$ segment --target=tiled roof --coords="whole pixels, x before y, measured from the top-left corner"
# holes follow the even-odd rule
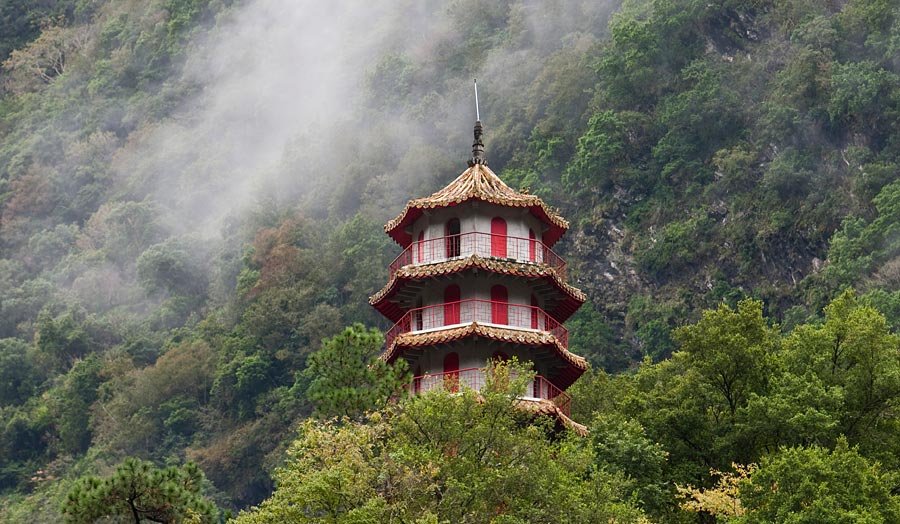
[[[589,431],[586,426],[575,422],[561,411],[558,406],[551,401],[546,399],[539,399],[535,400],[529,399],[518,399],[516,404],[520,407],[536,414],[552,416],[560,423],[564,426],[572,430],[577,434],[584,437],[589,435]]]
[[[561,360],[566,364],[566,368],[561,372],[556,385],[562,389],[566,388],[588,369],[589,365],[584,358],[568,351],[554,335],[544,331],[530,331],[485,325],[475,322],[462,326],[425,332],[411,332],[398,335],[382,355],[382,359],[389,363],[394,361],[401,355],[403,347],[416,347],[427,346],[450,342],[471,336],[479,336],[494,340],[512,343],[545,346],[551,347]]]
[[[467,169],[456,179],[443,189],[427,197],[411,200],[400,215],[385,225],[384,229],[394,240],[404,247],[413,241],[410,236],[404,229],[422,214],[422,210],[443,207],[450,207],[472,199],[479,200],[503,206],[529,208],[534,215],[551,226],[543,235],[543,242],[549,246],[556,242],[569,227],[568,222],[546,204],[537,196],[513,190],[485,165],[475,164]]]
[[[400,318],[392,318],[389,312],[379,307],[379,303],[393,292],[400,281],[406,279],[417,280],[455,273],[472,268],[477,268],[496,273],[527,277],[544,277],[550,279],[558,289],[570,297],[573,306],[557,315],[557,320],[562,322],[578,308],[586,299],[586,295],[580,290],[569,284],[550,266],[543,264],[512,261],[480,256],[475,254],[468,257],[426,265],[411,265],[405,266],[396,271],[388,284],[369,299],[370,304],[396,322]]]

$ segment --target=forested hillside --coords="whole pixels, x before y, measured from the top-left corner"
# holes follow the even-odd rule
[[[381,229],[412,198],[432,193],[465,169],[474,117],[472,78],[478,78],[488,163],[510,186],[538,194],[572,223],[557,249],[589,301],[568,323],[572,351],[588,358],[595,370],[574,386],[574,418],[590,427],[592,437],[546,440],[485,408],[470,433],[453,436],[495,450],[479,428],[507,427],[505,445],[549,462],[531,474],[562,486],[598,504],[584,513],[510,515],[506,523],[558,518],[664,522],[785,522],[784,515],[804,513],[816,522],[898,522],[898,455],[900,267],[900,7],[889,0],[611,0],[604,2],[501,0],[330,2],[275,0],[0,0],[0,520],[12,522],[88,522],[92,502],[114,500],[117,486],[101,479],[143,477],[180,486],[183,510],[208,521],[259,503],[273,494],[273,475],[305,497],[334,479],[309,474],[329,461],[313,448],[349,450],[337,472],[367,472],[346,497],[368,518],[417,507],[423,522],[464,521],[417,492],[427,472],[438,491],[488,470],[411,461],[408,450],[423,445],[410,429],[411,417],[436,410],[427,397],[403,410],[383,404],[387,373],[364,367],[380,345],[378,332],[391,327],[366,302],[386,281],[388,264],[400,251]],[[350,411],[320,368],[329,351],[354,346],[365,373]],[[489,498],[522,486],[489,479],[466,499],[491,500],[467,519],[536,501]],[[447,422],[472,411],[463,398],[445,402]],[[393,462],[365,455],[390,434]],[[329,426],[305,420],[349,413],[354,422]],[[377,483],[394,475],[403,481],[389,501]],[[281,489],[267,503],[273,512],[292,494]],[[242,522],[266,521],[263,513],[244,513]],[[806,493],[811,478],[821,490]]]

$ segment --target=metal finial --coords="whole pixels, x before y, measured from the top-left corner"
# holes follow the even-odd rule
[[[480,119],[480,113],[478,105],[477,86],[477,80],[475,80],[476,121],[474,128],[474,141],[472,147],[472,156],[467,165],[471,167],[477,164],[485,165],[486,163],[484,156],[484,145],[482,141],[483,129]]]
[[[476,117],[476,121],[480,121],[479,103],[478,100],[477,79],[473,79],[475,95]]]

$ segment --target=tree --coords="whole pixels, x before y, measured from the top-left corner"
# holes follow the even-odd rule
[[[794,406],[798,412],[809,406],[822,413],[831,413],[829,417],[834,423],[833,435],[845,434],[852,444],[858,444],[870,456],[876,456],[888,464],[897,465],[896,453],[899,449],[893,436],[900,425],[900,419],[895,412],[896,403],[900,395],[900,336],[892,333],[884,316],[871,307],[860,303],[853,291],[848,289],[825,308],[825,322],[821,325],[806,325],[798,327],[785,342],[784,362],[789,372],[809,384],[816,384],[821,393],[809,398],[809,402]]]
[[[188,463],[181,467],[172,466],[164,469],[158,469],[148,462],[128,458],[120,465],[112,476],[102,479],[94,476],[82,477],[68,493],[63,508],[63,516],[67,524],[91,524],[99,522],[132,522],[136,524],[151,522],[170,524],[187,522],[210,523],[216,519],[218,510],[213,503],[203,497],[204,475],[194,463]]]
[[[487,373],[486,386],[477,393],[468,389],[456,394],[436,390],[407,399],[371,415],[365,422],[355,421],[343,423],[306,421],[299,439],[290,447],[288,464],[276,471],[278,487],[272,497],[238,517],[237,524],[299,523],[359,523],[418,522],[489,523],[564,522],[580,523],[639,522],[642,514],[632,503],[624,502],[623,478],[592,466],[590,441],[572,434],[554,434],[550,420],[519,408],[517,399],[533,375],[517,364],[494,364]]]
[[[45,376],[35,360],[28,344],[18,339],[10,338],[0,338],[0,407],[21,404],[34,394]]]
[[[401,360],[391,366],[377,357],[385,341],[383,335],[374,328],[368,330],[361,324],[357,323],[347,328],[341,333],[323,341],[323,347],[309,357],[308,368],[303,372],[311,381],[306,395],[316,404],[315,413],[321,417],[343,416],[352,418],[357,417],[368,411],[383,407],[388,398],[396,394],[407,381],[405,361]]]
[[[720,396],[724,400],[730,415],[734,416],[738,408],[744,405],[752,392],[758,392],[764,390],[772,365],[772,355],[779,342],[776,331],[768,327],[762,313],[762,302],[747,299],[740,301],[736,311],[723,304],[715,310],[706,310],[698,323],[677,329],[674,334],[676,341],[680,343],[684,358]]]
[[[57,25],[46,25],[37,38],[20,49],[13,50],[8,59],[2,63],[3,68],[10,72],[9,86],[13,92],[20,93],[39,90],[43,85],[50,84],[58,77],[64,74],[73,57],[79,53],[88,43],[92,35],[85,26],[64,27]]]
[[[849,447],[845,439],[840,439],[832,452],[821,447],[801,448],[787,448],[762,462],[759,469],[739,485],[741,503],[746,511],[744,518],[734,521],[743,524],[792,524],[796,523],[843,524],[887,523],[900,521],[900,497],[891,492],[897,481],[896,473],[883,472],[880,466],[860,455],[857,449]]]
[[[98,388],[101,383],[100,373],[101,369],[100,359],[92,354],[89,358],[76,362],[66,375],[60,387],[51,392],[50,396],[53,402],[55,419],[60,441],[60,446],[63,451],[74,454],[86,451],[90,445],[92,438],[91,418],[90,407],[96,400],[98,396]]]
[[[79,359],[85,357],[93,346],[91,336],[86,328],[89,320],[82,309],[68,309],[64,314],[54,317],[49,309],[44,309],[38,316],[37,320],[35,342],[38,350],[60,368],[66,369]]]
[[[206,278],[206,271],[197,260],[193,259],[184,245],[171,241],[151,246],[138,257],[137,264],[138,277],[142,286],[148,295],[152,295],[165,293],[171,296],[179,295],[187,297],[199,302],[204,299],[208,285]]]

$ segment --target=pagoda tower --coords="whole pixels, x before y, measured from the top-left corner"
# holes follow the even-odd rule
[[[556,415],[569,423],[570,400],[565,391],[588,367],[586,360],[568,351],[568,333],[563,324],[584,302],[585,295],[567,282],[565,261],[550,249],[568,229],[568,222],[536,196],[511,189],[485,164],[481,122],[476,120],[472,156],[465,171],[449,185],[430,196],[409,201],[402,213],[384,226],[386,233],[405,250],[390,264],[388,284],[369,299],[372,306],[396,324],[386,334],[386,348],[382,358],[391,364],[400,358],[406,359],[414,376],[410,390],[416,393],[439,387],[479,389],[484,383],[483,369],[489,360],[515,357],[521,362],[531,362],[537,375],[522,400],[538,411]]]

